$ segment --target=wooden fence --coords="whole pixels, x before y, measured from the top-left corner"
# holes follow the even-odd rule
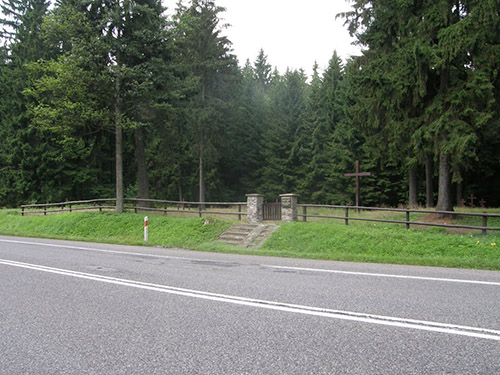
[[[41,204],[21,205],[22,215],[29,214],[42,214],[46,215],[49,213],[53,213],[68,212],[90,210],[100,210],[98,211],[115,209],[115,205],[116,199],[109,198],[111,199],[99,199],[75,201],[69,201],[65,202]]]
[[[221,215],[238,216],[238,220],[242,220],[242,216],[246,214],[246,202],[201,202],[173,201],[150,199],[124,198],[124,211],[145,212],[158,212],[166,214],[171,213],[202,216],[209,215]],[[52,213],[71,212],[89,210],[98,210],[102,212],[104,210],[115,210],[116,198],[107,198],[105,199],[100,199],[76,201],[42,204],[21,205],[22,215],[35,214],[41,214],[46,215]]]
[[[424,210],[349,206],[329,205],[298,204],[297,208],[303,212],[297,214],[305,222],[309,218],[331,219],[344,220],[345,225],[349,225],[349,221],[361,221],[402,224],[408,229],[412,226],[424,226],[478,230],[484,235],[489,231],[499,231],[500,227],[488,226],[488,218],[500,218],[500,214]],[[242,216],[246,214],[247,202],[200,202],[174,201],[150,199],[124,198],[124,211],[145,212],[159,212],[165,214],[197,215],[201,217],[205,215],[219,215],[238,216],[238,220],[242,220]],[[62,202],[58,203],[21,205],[22,214],[44,214],[90,210],[114,210],[116,202],[114,198]],[[482,225],[451,224],[410,220],[411,214],[424,214],[471,217],[482,217]],[[350,213],[362,211],[381,211],[405,214],[405,220],[396,220],[350,216]],[[308,209],[320,209],[343,210],[345,215],[328,215],[307,213]]]
[[[500,227],[489,227],[487,223],[488,218],[500,218],[500,214],[476,213],[465,212],[443,211],[385,208],[347,206],[328,205],[298,204],[297,207],[302,209],[302,213],[297,215],[303,218],[304,223],[309,218],[320,218],[344,220],[346,225],[349,225],[349,221],[362,221],[388,223],[404,224],[407,230],[411,225],[428,226],[451,228],[460,228],[465,229],[480,230],[483,235],[487,235],[487,231],[499,231]],[[417,221],[410,221],[410,213],[429,214],[451,216],[457,216],[482,217],[482,226],[437,223]],[[348,212],[360,212],[361,210],[366,211],[381,211],[401,213],[405,213],[405,220],[395,220],[354,217],[350,217]],[[344,216],[332,215],[321,215],[307,214],[307,208],[324,208],[329,209],[344,210]]]

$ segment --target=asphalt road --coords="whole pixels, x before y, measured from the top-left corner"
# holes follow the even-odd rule
[[[192,252],[176,249],[149,248],[8,237],[0,237],[0,374],[500,374],[500,272],[286,259]]]

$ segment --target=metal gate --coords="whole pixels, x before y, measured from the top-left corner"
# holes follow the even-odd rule
[[[263,205],[263,220],[281,220],[281,203],[279,202],[265,202]]]

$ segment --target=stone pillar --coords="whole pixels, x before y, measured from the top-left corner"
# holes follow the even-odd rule
[[[298,194],[280,194],[281,202],[281,206],[282,222],[290,222],[297,221],[298,217],[297,208]]]
[[[254,224],[263,222],[263,210],[264,196],[261,194],[247,194],[247,218],[248,222]]]

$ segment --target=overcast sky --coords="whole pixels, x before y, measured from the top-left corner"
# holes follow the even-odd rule
[[[350,9],[349,1],[343,0],[215,0],[216,4],[225,8],[227,12],[222,13],[225,23],[231,24],[224,32],[233,44],[233,50],[242,66],[248,58],[253,63],[261,47],[268,57],[268,63],[277,67],[282,74],[288,69],[304,69],[309,76],[312,71],[312,65],[317,61],[321,71],[326,67],[335,49],[344,60],[351,55],[359,54],[359,48],[350,44],[352,40],[349,35],[342,19],[335,19],[336,14]],[[164,5],[168,7],[167,13],[172,14],[175,10],[177,0],[163,0]]]

